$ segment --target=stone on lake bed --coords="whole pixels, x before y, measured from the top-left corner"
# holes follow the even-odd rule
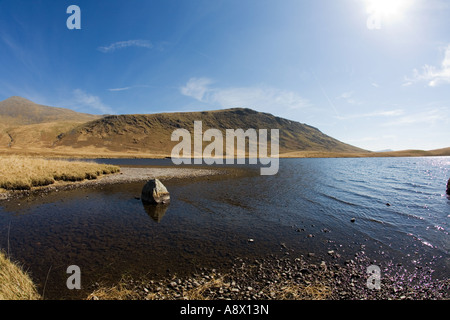
[[[153,204],[165,204],[170,202],[170,195],[166,187],[162,184],[160,180],[156,179],[153,179],[148,181],[142,189],[141,198],[143,202]]]

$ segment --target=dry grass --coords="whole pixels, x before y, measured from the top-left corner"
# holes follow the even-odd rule
[[[325,300],[330,296],[332,292],[331,288],[323,283],[310,284],[306,285],[301,285],[291,281],[277,286],[272,286],[268,288],[269,292],[269,295],[273,297],[278,300]]]
[[[0,252],[0,300],[40,300],[41,298],[37,291],[35,286],[27,273],[23,271],[21,267],[14,263],[9,260],[3,252]]]
[[[125,280],[121,280],[117,285],[110,287],[102,287],[96,290],[89,295],[85,300],[139,300],[139,295],[133,290],[128,288],[128,286]]]
[[[185,286],[180,286],[178,290],[173,290],[170,285],[156,285],[160,288],[147,284],[144,281],[141,285],[135,286],[138,283],[131,284],[129,280],[123,279],[116,285],[111,287],[107,286],[101,287],[90,294],[86,300],[174,300],[178,299],[189,300],[213,300],[220,299],[224,292],[228,292],[234,286],[227,280],[225,275],[210,274],[208,279],[202,278],[194,287],[189,289]],[[331,287],[326,284],[326,281],[303,284],[296,283],[291,280],[279,279],[279,281],[260,287],[258,290],[265,299],[282,300],[327,300],[331,295],[332,291]],[[152,289],[145,289],[146,294],[141,288],[148,287]],[[236,299],[247,299],[242,297]]]
[[[224,277],[222,276],[217,277],[217,279],[215,275],[212,275],[210,279],[204,283],[201,284],[197,287],[183,292],[183,297],[188,300],[207,300],[214,299],[215,297],[207,294],[208,290],[209,291],[229,285],[226,283],[224,283]]]
[[[118,284],[110,287],[106,286],[101,287],[90,294],[87,298],[87,300],[137,300],[141,299],[152,300],[171,300],[176,299],[172,290],[167,292],[163,291],[152,292],[152,291],[147,292],[145,296],[139,294],[134,288],[130,288],[129,280],[122,279]],[[210,300],[215,298],[211,296],[210,291],[225,286],[223,276],[217,278],[211,275],[211,279],[190,290],[183,290],[182,295],[183,299],[190,300]]]
[[[87,179],[95,179],[101,175],[114,173],[120,171],[119,167],[115,166],[79,161],[50,160],[34,157],[6,156],[0,156],[0,189],[13,190],[29,190],[34,187],[50,185],[58,181],[81,181]]]

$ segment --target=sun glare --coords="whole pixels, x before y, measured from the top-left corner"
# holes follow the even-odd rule
[[[413,0],[367,0],[367,10],[369,13],[378,15],[384,18],[397,18],[402,15],[409,6]]]

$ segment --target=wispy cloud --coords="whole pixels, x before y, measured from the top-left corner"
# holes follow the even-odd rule
[[[388,134],[390,135],[372,136],[360,137],[358,138],[346,140],[350,143],[357,143],[373,141],[380,141],[381,139],[385,140],[394,139],[398,137],[396,135]]]
[[[200,101],[205,102],[210,99],[206,96],[214,90],[209,87],[213,82],[211,79],[205,78],[190,78],[186,85],[180,88],[180,91],[183,95],[188,96]]]
[[[114,52],[116,50],[125,48],[130,47],[135,47],[152,48],[153,46],[151,42],[147,40],[130,40],[126,41],[122,41],[113,43],[107,46],[98,47],[98,50],[104,53]]]
[[[343,100],[350,104],[357,105],[361,103],[355,99],[354,96],[354,92],[352,91],[348,92],[345,92],[338,96],[336,99],[341,100]]]
[[[137,88],[168,88],[167,86],[163,87],[163,86],[143,85],[134,85],[130,86],[117,88],[111,88],[107,89],[107,91],[114,92],[118,92],[125,91]],[[171,88],[173,88],[172,86]]]
[[[434,125],[439,122],[448,123],[450,124],[450,108],[446,107],[437,107],[433,108],[419,112],[406,114],[393,120],[389,122],[384,123],[383,126],[413,125],[419,124]]]
[[[403,109],[398,109],[394,110],[383,110],[372,112],[367,113],[355,114],[340,116],[342,115],[336,116],[337,119],[342,120],[346,120],[362,118],[384,117],[397,117],[402,115],[405,113]]]
[[[414,69],[412,77],[405,77],[405,81],[403,85],[406,86],[412,85],[414,83],[423,81],[427,82],[429,86],[433,87],[437,86],[441,84],[450,83],[450,43],[445,49],[444,58],[439,67],[427,65],[423,66],[421,71]]]
[[[191,97],[202,102],[217,105],[222,108],[241,107],[245,107],[257,109],[261,111],[268,111],[296,109],[309,106],[309,102],[298,94],[294,92],[266,86],[242,87],[234,87],[228,88],[212,87],[214,81],[208,78],[191,78],[186,84],[179,89],[183,95]]]
[[[113,92],[125,91],[130,89],[133,87],[125,87],[121,88],[113,88],[107,89],[108,91]]]
[[[108,106],[104,104],[98,96],[91,95],[87,93],[80,89],[75,89],[73,92],[74,97],[73,104],[77,106],[78,107],[87,108],[91,110],[93,109],[94,110],[103,114],[114,114],[115,112]]]

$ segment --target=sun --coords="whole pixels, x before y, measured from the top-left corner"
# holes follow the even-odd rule
[[[387,18],[391,19],[398,18],[403,14],[410,4],[411,4],[412,0],[367,0],[367,11],[368,13],[377,15],[383,18]]]

